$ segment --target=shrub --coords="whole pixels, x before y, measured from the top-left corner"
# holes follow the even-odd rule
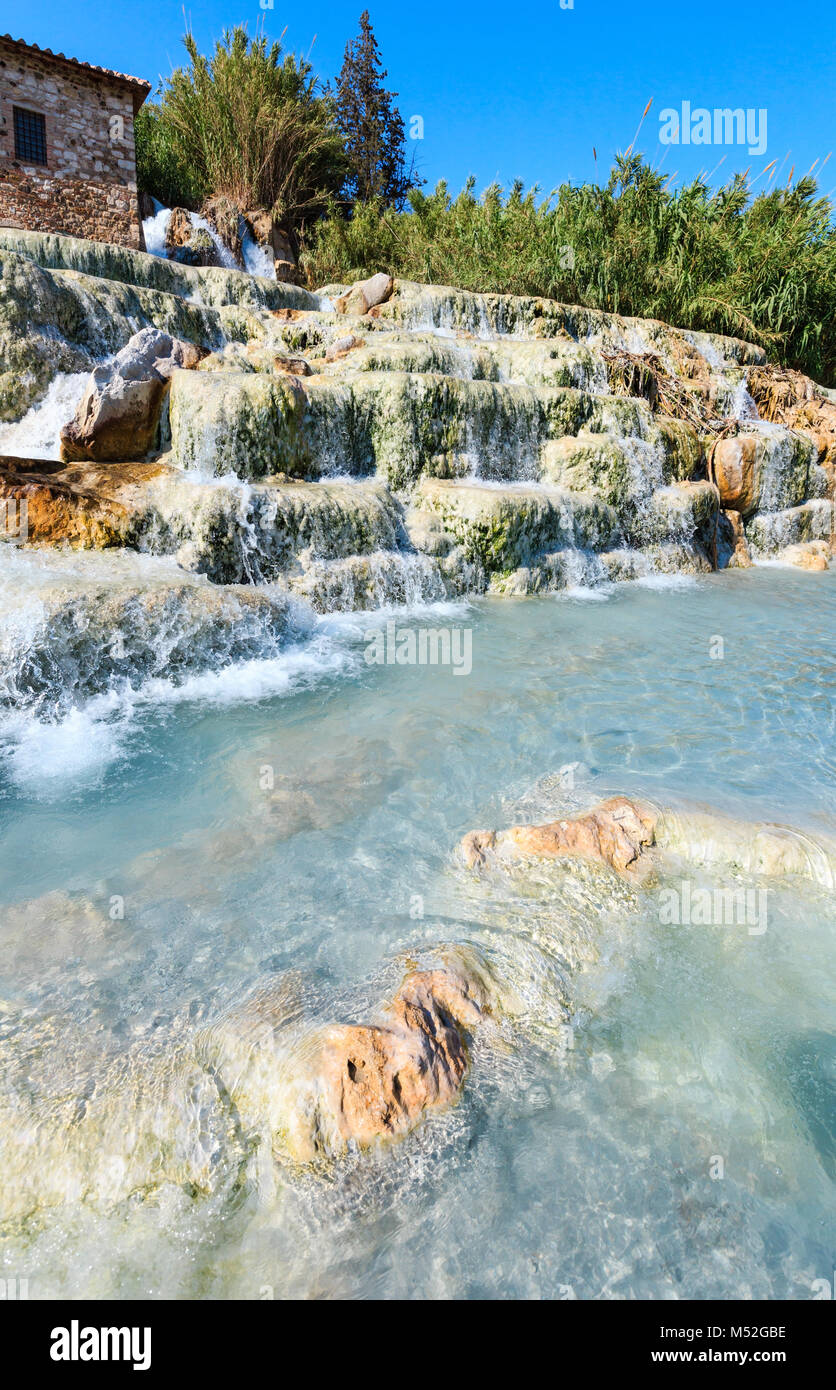
[[[226,196],[242,211],[264,206],[291,229],[320,214],[330,197],[337,193],[345,175],[343,143],[335,122],[332,97],[319,86],[310,65],[262,37],[250,40],[243,25],[225,32],[211,57],[202,56],[191,33],[183,39],[191,63],[176,70],[161,87],[159,104],[151,110],[140,137],[142,187],[163,201],[195,206],[210,194]]]

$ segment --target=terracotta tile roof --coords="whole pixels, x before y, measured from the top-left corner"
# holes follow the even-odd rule
[[[143,79],[68,57],[62,53],[54,53],[49,49],[40,47],[20,39],[14,39],[10,34],[0,35],[0,46],[5,45],[25,53],[27,52],[52,61],[93,75],[127,84],[134,89],[135,108],[139,108],[151,89],[151,83]]]

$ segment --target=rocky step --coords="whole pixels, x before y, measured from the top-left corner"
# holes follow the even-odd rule
[[[0,228],[0,420],[19,420],[45,393],[55,374],[88,371],[125,347],[139,330],[150,327],[208,350],[220,348],[229,338],[247,340],[265,332],[252,304],[212,307],[176,292],[68,270],[44,268],[26,255],[3,249],[5,232]],[[107,246],[99,250],[132,257],[138,254]],[[163,264],[151,256],[146,259],[156,264]],[[15,233],[16,238],[35,234]]]
[[[400,372],[443,375],[469,380],[503,382],[537,388],[571,386],[607,394],[609,390],[603,362],[588,346],[571,340],[480,342],[468,335],[447,339],[428,334],[359,330],[364,335],[336,338],[322,365],[314,360],[313,365],[325,375],[338,377],[347,369],[358,372]]]
[[[16,551],[8,550],[0,584],[0,661],[4,674],[0,703],[7,709],[28,708],[44,719],[60,717],[85,699],[130,685],[135,689],[148,679],[166,680],[176,687],[202,671],[216,673],[238,662],[276,657],[285,645],[310,631],[310,614],[290,594],[248,586],[217,586],[181,570],[173,561],[121,551],[86,556],[52,551]]]
[[[465,560],[479,567],[487,577],[506,576],[522,567],[550,565],[558,577],[561,567],[554,561],[554,553],[577,551],[606,552],[630,546],[636,538],[625,535],[621,518],[612,506],[595,495],[542,486],[494,487],[468,481],[424,479],[414,494],[408,525],[415,544],[435,555],[448,567],[455,546]],[[707,562],[715,534],[719,505],[716,489],[705,481],[664,487],[653,493],[641,522],[641,542],[645,545],[676,544],[693,548]],[[610,578],[609,572],[592,566],[600,579]],[[564,580],[572,582],[571,572]]]
[[[745,524],[745,535],[752,554],[759,558],[774,557],[787,547],[812,542],[830,543],[836,532],[836,512],[833,502],[826,498],[807,501],[798,506],[771,513],[761,513],[754,516]]]
[[[486,380],[541,388],[569,386],[605,396],[613,393],[612,353],[619,350],[605,340],[575,340],[566,335],[552,339],[500,339],[484,342],[464,332],[442,336],[422,332],[382,331],[379,323],[358,326],[356,333],[345,335],[337,326],[323,325],[321,348],[315,346],[309,358],[312,369],[329,376],[339,376],[345,371],[395,371],[453,376],[468,380]],[[682,391],[692,396],[692,413],[695,417],[724,418],[736,415],[740,390],[745,388],[747,374],[744,368],[724,364],[721,371],[693,349],[693,358],[686,356],[684,340],[681,351],[659,353],[664,366],[676,376]]]
[[[69,271],[123,285],[160,292],[209,307],[236,306],[274,310],[317,310],[333,307],[318,296],[296,286],[250,275],[244,271],[212,267],[192,267],[116,245],[55,234],[47,234],[9,228],[0,228],[0,250],[14,253],[47,270]]]
[[[676,459],[664,481],[691,476],[702,460],[699,441],[689,427],[654,416],[646,402],[622,397],[597,395],[569,387],[535,387],[420,373],[367,371],[308,377],[200,369],[172,374],[169,406],[172,447],[178,466],[220,476],[229,472],[250,480],[279,471],[301,477],[378,474],[396,489],[409,489],[422,476],[459,476],[473,472],[491,480],[537,481],[543,446],[551,441],[585,432],[641,439]]]
[[[126,547],[158,555],[176,555],[181,567],[206,575],[216,583],[267,582],[312,563],[409,548],[400,505],[385,485],[374,480],[309,483],[267,479],[252,485],[201,482],[163,460],[127,464],[55,463],[0,458],[0,499],[26,505],[27,545],[70,545],[84,550]]]
[[[413,608],[480,591],[485,585],[472,565],[461,563],[444,568],[433,556],[409,551],[381,549],[368,554],[357,554],[329,560],[305,557],[304,564],[287,572],[282,578],[289,591],[303,599],[318,613],[368,612],[400,607]]]
[[[578,342],[588,340],[634,352],[658,352],[670,363],[683,356],[695,355],[718,366],[741,366],[765,363],[764,350],[742,340],[717,334],[693,333],[654,320],[630,318],[580,306],[567,305],[541,297],[474,293],[449,287],[424,285],[397,279],[394,298],[379,309],[381,320],[401,323],[413,330],[433,329],[445,332],[467,332],[482,339],[507,336],[542,338],[570,337]]]

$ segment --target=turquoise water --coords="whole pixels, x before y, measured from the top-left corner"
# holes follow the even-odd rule
[[[399,616],[398,623],[472,629],[473,673],[459,678],[448,667],[368,666],[363,634],[380,616],[328,617],[292,651],[174,687],[111,691],[54,725],[20,712],[6,718],[0,799],[0,1054],[3,1070],[0,1266],[30,1282],[31,1296],[805,1298],[836,1264],[833,891],[810,883],[771,884],[769,930],[755,937],[741,927],[662,926],[655,892],[626,886],[608,872],[558,869],[474,879],[454,854],[466,831],[577,812],[612,792],[794,826],[814,838],[836,837],[836,576],[765,567],[532,599],[488,599]],[[291,987],[310,1019],[365,1019],[412,954],[438,943],[476,943],[521,1002],[513,1025],[478,1040],[460,1103],[428,1118],[405,1140],[307,1174],[273,1162],[249,1134],[218,1141],[216,1179],[205,1193],[165,1179],[112,1202],[91,1190],[117,1155],[90,1142],[90,1194],[81,1202],[59,1138],[45,1138],[56,1115],[81,1139],[107,1076],[148,1075],[129,1123],[177,1126],[158,1076],[167,1056],[199,1029],[214,1027],[253,987]],[[2,1200],[28,1164],[28,1187],[50,1189],[24,1214]]]

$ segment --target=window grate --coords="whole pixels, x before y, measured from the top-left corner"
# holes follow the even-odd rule
[[[15,158],[23,163],[47,165],[47,156],[45,118],[43,114],[27,110],[23,108],[13,107],[14,127]]]

